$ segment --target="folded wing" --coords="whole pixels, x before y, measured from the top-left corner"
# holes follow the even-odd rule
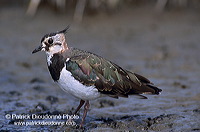
[[[103,93],[101,94],[106,94],[110,96],[115,98],[122,97],[128,97],[128,95],[150,94],[159,94],[162,90],[153,85],[149,80],[142,76],[123,69],[117,65],[111,62],[93,54],[87,54],[85,55],[75,56],[66,62],[66,69],[71,72],[75,79],[79,81],[83,84],[88,86],[95,85],[99,92]],[[144,98],[146,97],[144,96],[140,96]]]

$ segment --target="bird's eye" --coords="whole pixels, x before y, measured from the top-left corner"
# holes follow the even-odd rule
[[[53,39],[51,38],[49,38],[48,41],[49,44],[52,44],[53,43]]]

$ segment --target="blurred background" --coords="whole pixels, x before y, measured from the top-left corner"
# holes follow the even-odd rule
[[[40,45],[41,38],[46,34],[64,29],[67,25],[71,26],[66,36],[68,45],[74,47],[92,52],[110,60],[124,68],[145,76],[164,91],[158,96],[148,96],[149,100],[139,100],[131,96],[127,99],[121,98],[118,100],[110,98],[104,98],[91,102],[91,109],[87,118],[85,129],[89,131],[113,131],[120,130],[153,131],[200,131],[200,103],[200,90],[199,86],[200,70],[200,43],[200,0],[17,0],[1,0],[0,3],[0,108],[0,130],[48,130],[56,130],[61,129],[60,126],[47,126],[43,127],[31,126],[20,126],[14,125],[15,120],[11,120],[5,119],[5,114],[16,113],[22,113],[26,114],[33,113],[48,113],[52,114],[65,113],[70,113],[78,105],[79,100],[63,92],[52,80],[49,74],[46,63],[46,56],[44,53],[30,54],[34,49]],[[73,127],[67,128],[67,130],[75,130]],[[79,116],[82,117],[82,109]]]

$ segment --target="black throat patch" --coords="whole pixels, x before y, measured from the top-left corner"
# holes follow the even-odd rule
[[[59,54],[54,54],[52,58],[50,59],[51,61],[51,63],[48,67],[49,70],[52,78],[54,81],[58,81],[60,77],[60,73],[62,70],[64,66],[65,60],[63,56]]]

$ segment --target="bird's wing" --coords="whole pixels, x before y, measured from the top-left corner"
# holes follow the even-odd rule
[[[83,84],[88,86],[95,85],[99,92],[104,93],[102,94],[107,94],[112,97],[118,98],[118,96],[124,97],[128,97],[129,94],[141,94],[147,92],[153,93],[154,91],[145,87],[146,90],[143,89],[143,82],[141,82],[140,79],[144,79],[144,82],[151,83],[147,79],[139,75],[138,76],[138,77],[133,73],[123,70],[122,68],[115,64],[100,57],[93,54],[89,54],[85,55],[75,56],[69,59],[66,63],[66,70],[70,71],[74,77],[76,79],[82,83]]]

